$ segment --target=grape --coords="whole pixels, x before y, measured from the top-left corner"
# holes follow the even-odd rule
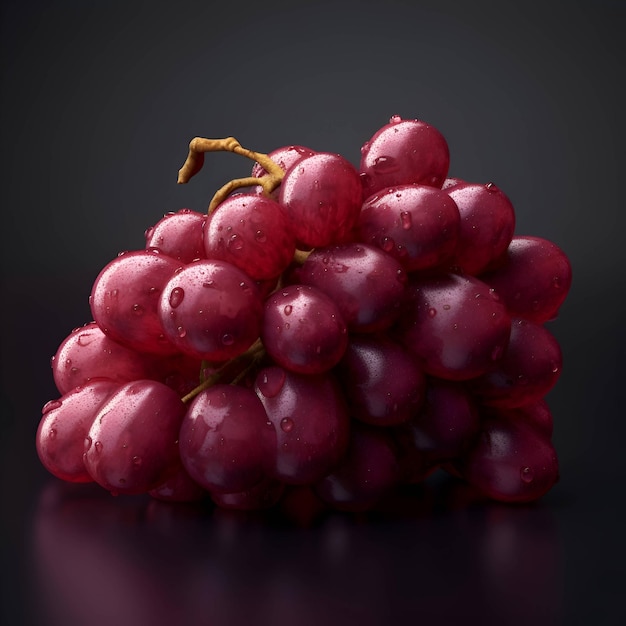
[[[162,484],[148,491],[149,495],[158,500],[169,502],[197,502],[206,499],[208,495],[207,491],[198,485],[188,474],[180,462],[175,473]]]
[[[145,234],[147,250],[156,250],[177,260],[182,264],[187,264],[194,260],[204,258],[203,229],[207,216],[189,209],[182,209],[178,211],[166,214],[156,225],[148,229]]]
[[[276,436],[273,425],[269,422],[262,404],[256,394],[250,389],[236,385],[216,384],[198,394],[190,404],[180,429],[180,453],[183,465],[193,480],[210,492],[230,493],[247,490],[261,481],[271,467],[275,458]]]
[[[292,371],[308,374],[320,373],[328,370],[338,363],[344,353],[347,343],[347,329],[338,307],[331,298],[316,288],[308,285],[290,285],[276,292],[266,301],[261,336],[265,349],[276,363]]]
[[[515,225],[515,217],[513,205],[507,196],[491,182],[485,185],[459,182],[446,190],[457,206],[461,217],[458,239],[454,253],[448,264],[458,272],[475,275],[484,270],[507,250],[513,236]]]
[[[273,477],[287,484],[312,484],[327,475],[343,456],[348,443],[350,422],[344,398],[334,378],[329,374],[305,375],[294,373],[276,366],[262,368],[255,380],[255,390],[265,409],[269,420],[274,426],[277,437],[276,458],[273,470]]]
[[[295,240],[288,217],[278,203],[271,199],[261,196],[242,194],[236,194],[226,199],[210,214],[205,227],[204,244],[207,258],[227,261],[238,267],[255,280],[263,280],[275,278],[290,264],[295,251]]]
[[[98,484],[115,494],[121,493],[132,494],[144,493],[161,485],[175,474],[180,462],[178,441],[180,426],[187,408],[175,392],[161,382],[141,379],[121,386],[100,408],[94,419],[85,442],[84,460],[87,471]]]
[[[334,470],[315,485],[315,492],[324,501],[332,505],[336,509],[356,512],[371,509],[398,483],[400,474],[392,440],[385,430],[375,428],[362,424],[354,424],[351,430],[349,446],[342,460]]]
[[[399,456],[406,478],[410,483],[423,480],[425,472],[435,466],[458,457],[478,434],[480,425],[478,405],[466,389],[458,383],[429,377],[426,387],[425,401],[421,410],[415,413],[410,421],[394,429],[394,437],[398,443],[401,452]]]
[[[365,201],[359,218],[357,230],[361,240],[379,247],[400,261],[407,271],[423,270],[439,266],[453,254],[457,243],[460,220],[459,211],[456,204],[446,192],[429,186],[416,184],[392,187],[371,196]]]
[[[450,274],[416,281],[407,286],[407,306],[405,314],[398,324],[398,337],[420,360],[425,372],[429,375],[451,380],[466,380],[483,374],[502,356],[508,344],[511,328],[511,320],[504,306],[488,286],[475,278]]]
[[[301,160],[287,171],[280,188],[279,203],[284,207],[292,225],[297,247],[307,249],[346,241],[358,218],[363,198],[359,175],[354,166],[340,155],[329,153],[318,153]]]
[[[164,287],[159,301],[159,317],[168,340],[182,352],[193,357],[217,362],[228,360],[249,348],[259,335],[263,305],[256,284],[241,270],[229,263],[217,260],[202,260],[191,263],[175,274]]]
[[[180,266],[180,262],[172,258],[153,251],[136,251],[122,254],[105,266],[96,279],[91,292],[90,303],[93,318],[105,334],[115,341],[135,350],[163,354],[173,354],[177,349],[166,339],[157,313],[159,297],[165,284]]]
[[[514,236],[504,256],[500,259],[499,266],[480,275],[480,279],[493,288],[505,304],[512,315],[542,324],[555,318],[570,289],[572,279],[571,266],[564,252],[555,244],[540,237],[526,236]]]
[[[268,153],[268,157],[282,168],[285,172],[304,158],[315,154],[315,151],[303,146],[296,145],[292,145],[276,149]],[[259,178],[267,174],[266,170],[258,163],[255,163],[251,172],[251,177]]]
[[[361,157],[360,168],[365,196],[369,196],[389,187],[416,183],[441,188],[448,171],[450,159],[448,145],[442,134],[434,127],[420,120],[403,120],[398,116],[393,116],[388,124],[379,129],[361,148]]]
[[[316,287],[331,297],[337,306],[349,330],[353,332],[372,332],[384,330],[394,322],[400,311],[400,305],[407,278],[406,272],[398,261],[378,248],[363,243],[349,243],[316,249],[310,254],[297,275],[302,283]]]
[[[557,455],[549,439],[537,430],[523,424],[491,417],[484,420],[481,427],[481,433],[475,444],[466,454],[459,465],[461,474],[469,483],[480,490],[490,498],[505,502],[528,502],[540,498],[557,482],[559,475]]]
[[[502,358],[487,372],[471,382],[472,391],[479,395],[485,404],[504,408],[515,408],[541,399],[552,389],[559,377],[562,365],[562,356],[558,342],[546,328],[523,319],[513,319],[509,344]]]
[[[401,346],[384,336],[368,336],[352,336],[339,368],[342,385],[350,406],[351,415],[358,420],[377,426],[390,426],[400,424],[410,419],[420,408],[424,398],[425,386],[425,379],[416,359]]]
[[[502,420],[509,421],[514,424],[521,424],[526,425],[536,430],[547,438],[551,438],[553,433],[553,418],[549,407],[545,399],[541,399],[522,406],[510,409],[487,407],[483,407],[482,412],[486,415],[490,415]]]
[[[284,491],[285,485],[279,481],[271,478],[265,477],[257,484],[243,491],[230,493],[221,493],[217,492],[211,493],[211,497],[214,503],[221,508],[228,509],[246,511],[267,509],[273,506],[278,502]]]
[[[77,386],[83,385],[93,378],[105,378],[121,383],[143,378],[149,378],[155,369],[153,363],[154,355],[147,355],[136,351],[114,341],[104,334],[95,321],[73,330],[71,334],[64,339],[51,361],[54,381],[60,393],[65,394]]]
[[[83,462],[84,442],[96,414],[100,407],[120,385],[111,380],[94,380],[82,387],[77,387],[66,393],[58,400],[48,402],[43,408],[36,436],[36,449],[41,462],[48,471],[62,480],[81,483],[93,481]]]

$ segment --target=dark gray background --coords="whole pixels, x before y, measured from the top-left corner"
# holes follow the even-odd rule
[[[624,87],[626,7],[624,1],[519,2],[453,1],[193,2],[74,0],[5,2],[1,6],[1,184],[2,516],[2,610],[6,624],[168,623],[347,624],[453,623],[618,624],[626,615],[620,596],[624,581],[624,386],[626,256],[623,243]],[[558,320],[550,325],[564,350],[565,370],[550,398],[563,477],[537,507],[453,507],[444,505],[364,522],[338,515],[307,531],[239,517],[148,508],[132,499],[70,498],[73,506],[57,505],[58,486],[38,464],[33,442],[42,404],[56,396],[48,361],[70,329],[90,320],[87,298],[96,273],[120,250],[143,247],[143,232],[167,211],[187,207],[203,211],[216,187],[249,171],[249,164],[228,154],[210,156],[203,172],[186,187],[175,182],[192,136],[236,136],[246,147],[265,152],[292,142],[339,153],[358,164],[360,146],[393,114],[424,119],[441,129],[451,148],[451,176],[498,183],[516,205],[518,233],[547,237],[562,247],[572,260],[575,282]]]

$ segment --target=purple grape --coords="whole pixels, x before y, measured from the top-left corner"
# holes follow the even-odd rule
[[[338,367],[344,392],[348,401],[351,416],[363,422],[378,426],[392,426],[408,421],[420,408],[424,400],[425,386],[425,379],[416,359],[404,348],[385,336],[351,336],[345,355]]]
[[[458,383],[429,377],[426,388],[425,401],[421,410],[414,415],[410,421],[394,430],[394,437],[398,444],[401,452],[399,456],[407,482],[417,482],[423,480],[426,470],[456,458],[463,452],[478,434],[480,425],[478,406],[476,402],[464,387]]]
[[[411,184],[421,184],[441,188],[448,172],[450,160],[448,144],[442,134],[434,127],[422,121],[416,120],[403,120],[398,116],[393,116],[388,124],[379,129],[361,149],[360,171],[362,176],[364,192],[366,197],[389,187]]]
[[[401,341],[419,358],[426,373],[443,379],[462,380],[473,378],[485,373],[504,353],[508,343],[511,329],[511,320],[504,306],[490,288],[478,279],[450,274],[445,276],[424,279],[410,283],[407,289],[406,310],[398,325],[398,335]]]
[[[298,248],[305,249],[325,246],[346,241],[357,221],[363,200],[361,184],[358,173],[352,164],[340,155],[329,153],[318,153],[301,160],[288,170],[280,186],[279,202],[284,208],[292,223]]]
[[[542,497],[558,481],[559,475],[557,455],[548,437],[537,430],[521,423],[491,417],[484,420],[481,427],[481,433],[474,445],[467,453],[459,465],[461,475],[471,484],[490,498],[505,502],[530,502]]]
[[[310,484],[319,480],[329,473],[342,457],[346,449],[349,436],[350,420],[342,393],[334,378],[329,374],[307,375],[297,374],[273,365],[262,369],[256,377],[255,390],[264,407],[270,422],[274,425],[277,437],[276,459],[272,474],[275,478],[288,484]]]
[[[556,244],[539,237],[523,236],[514,236],[504,256],[500,258],[499,266],[481,275],[480,279],[493,288],[505,304],[512,316],[527,319],[538,324],[542,324],[555,318],[570,289],[572,278],[571,264],[563,251]]]
[[[242,353],[249,348],[259,335],[263,305],[256,284],[243,271],[229,263],[217,260],[201,260],[188,265],[172,276],[168,283],[164,286],[159,305],[159,317],[168,340],[182,352],[193,357],[217,362],[227,360]]]
[[[269,477],[265,477],[257,484],[243,491],[230,493],[221,493],[215,492],[211,493],[211,498],[217,506],[223,509],[246,511],[264,510],[273,506],[278,502],[284,492],[285,486],[282,482]]]
[[[302,283],[316,287],[331,297],[337,306],[349,330],[353,332],[372,332],[384,330],[390,326],[398,316],[407,278],[405,270],[398,261],[378,248],[363,243],[349,243],[316,249],[310,254],[298,273],[299,279]]]
[[[177,350],[165,337],[157,311],[160,294],[165,284],[181,265],[179,261],[155,251],[136,251],[122,254],[105,266],[96,279],[91,292],[90,303],[93,318],[104,333],[113,340],[138,351],[161,354],[173,354]]]
[[[316,494],[335,509],[356,512],[365,511],[372,508],[399,483],[400,471],[396,459],[393,442],[387,430],[374,428],[363,424],[355,423],[351,430],[349,445],[345,455],[333,471],[316,484],[314,488]]]
[[[461,219],[457,244],[452,259],[448,262],[451,268],[465,274],[476,275],[485,269],[506,251],[514,234],[515,224],[514,208],[508,197],[492,182],[486,185],[460,182],[446,190],[458,207]]]
[[[261,481],[272,466],[276,455],[276,434],[273,425],[269,422],[262,404],[256,394],[250,389],[238,385],[217,384],[197,394],[189,407],[180,428],[180,455],[184,466],[192,479],[208,491],[224,493],[240,492],[249,489]]]
[[[291,224],[286,214],[278,203],[272,199],[261,196],[245,194],[235,194],[226,199],[210,214],[206,223],[204,235],[204,247],[207,258],[226,261],[238,267],[255,280],[265,280],[277,277],[292,261],[295,250],[295,241]]]
[[[55,476],[65,481],[81,483],[94,481],[83,463],[84,442],[97,412],[102,405],[119,387],[118,383],[108,380],[94,380],[82,387],[77,387],[63,395],[60,399],[48,402],[42,409],[42,416],[36,433],[36,447],[39,458],[46,469]]]
[[[359,240],[377,246],[397,259],[409,271],[423,270],[439,266],[452,256],[457,243],[460,219],[458,208],[448,193],[433,187],[414,184],[387,188],[368,198],[363,205],[357,227]]]
[[[178,441],[180,426],[186,411],[186,406],[174,391],[162,383],[149,380],[140,380],[121,386],[100,408],[92,424],[85,442],[84,460],[86,469],[96,482],[114,494],[122,493],[131,494],[145,493],[160,486],[175,474],[180,462]]]
[[[189,476],[181,462],[175,473],[163,483],[148,492],[155,499],[167,502],[198,502],[207,498],[209,494]]]
[[[177,260],[182,264],[186,264],[198,259],[205,258],[203,239],[203,230],[207,215],[186,209],[182,209],[178,211],[166,214],[156,225],[148,229],[145,234],[147,250],[156,250]]]
[[[331,298],[315,287],[304,285],[289,285],[274,293],[265,303],[261,337],[267,352],[276,363],[294,372],[309,374],[324,372],[336,365],[344,354],[348,338],[346,325],[337,306]]]
[[[472,391],[478,394],[484,404],[504,408],[515,408],[542,399],[556,383],[560,375],[562,366],[562,356],[559,344],[552,334],[544,327],[524,319],[513,319],[509,344],[502,358],[487,372],[471,382]]]
[[[309,156],[313,156],[316,152],[306,147],[297,145],[292,145],[279,148],[272,151],[267,155],[271,160],[282,168],[285,172],[304,158]],[[251,172],[251,177],[259,178],[267,174],[266,170],[258,163],[255,163]]]

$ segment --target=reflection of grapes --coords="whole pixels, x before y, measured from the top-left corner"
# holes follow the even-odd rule
[[[201,168],[206,151],[229,150],[255,160],[251,175],[231,182],[215,193],[207,215],[186,209],[169,213],[145,233],[145,249],[128,252],[111,261],[94,280],[90,301],[93,320],[66,336],[52,359],[53,378],[62,397],[46,404],[35,440],[43,465],[57,477],[70,482],[94,481],[114,493],[146,493],[166,502],[211,499],[218,507],[251,510],[292,502],[304,493],[318,505],[358,512],[372,507],[403,483],[419,483],[439,467],[463,478],[488,497],[509,502],[531,501],[544,495],[558,478],[558,462],[551,442],[553,418],[544,398],[559,378],[563,359],[558,343],[544,323],[556,317],[571,285],[571,267],[560,247],[539,237],[514,236],[515,217],[512,202],[497,186],[448,177],[449,151],[441,132],[425,122],[394,117],[363,145],[359,170],[340,155],[289,145],[265,155],[247,150],[235,140],[194,139],[178,180],[185,183]]]

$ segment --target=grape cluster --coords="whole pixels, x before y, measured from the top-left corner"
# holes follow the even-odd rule
[[[35,440],[41,462],[53,475],[70,482],[94,481],[115,495],[147,493],[161,500],[192,501],[210,497],[218,506],[246,510],[271,507],[293,489],[306,488],[328,507],[351,511],[368,510],[402,484],[419,483],[439,468],[462,478],[487,497],[506,502],[528,502],[543,496],[558,479],[558,461],[552,442],[552,415],[544,398],[559,378],[563,361],[559,345],[545,325],[555,317],[571,285],[571,266],[561,248],[540,237],[516,235],[512,201],[497,186],[448,177],[449,149],[443,134],[426,122],[393,117],[362,146],[359,169],[340,155],[297,146],[282,147],[256,160],[250,176],[228,186],[207,214],[185,209],[167,214],[146,233],[145,248],[120,254],[97,275],[89,300],[93,321],[71,332],[52,359],[53,377],[61,397],[45,405]],[[205,153],[190,153],[192,176],[200,168]],[[266,184],[278,171],[278,183]]]

